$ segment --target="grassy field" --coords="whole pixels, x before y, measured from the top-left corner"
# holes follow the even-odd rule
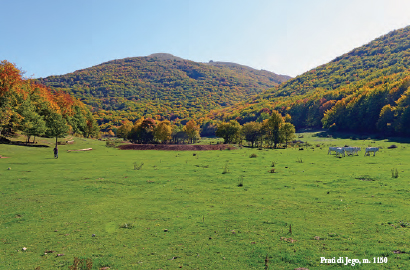
[[[0,269],[73,269],[75,257],[81,263],[92,262],[92,270],[107,267],[111,269],[292,269],[300,267],[311,269],[352,268],[351,262],[346,265],[346,259],[368,259],[370,263],[355,264],[354,268],[373,269],[410,269],[410,192],[410,148],[408,144],[388,141],[322,138],[313,133],[304,133],[301,139],[310,143],[310,147],[271,150],[243,149],[216,151],[124,151],[106,147],[103,141],[75,138],[75,144],[60,146],[59,160],[53,158],[52,147],[46,148],[0,145],[0,155],[8,157],[0,159]],[[362,146],[360,155],[340,158],[327,154],[328,146]],[[366,145],[383,147],[375,156],[363,157]],[[344,263],[321,263],[321,257],[328,259],[344,257]],[[78,149],[92,147],[92,151],[67,153],[68,149]],[[397,144],[397,149],[386,149],[390,144]],[[397,170],[398,178],[392,177],[392,169]],[[42,143],[52,143],[44,138]]]

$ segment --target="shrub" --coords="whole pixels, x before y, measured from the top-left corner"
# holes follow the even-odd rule
[[[226,163],[223,169],[222,175],[223,174],[225,174],[229,172],[228,163]]]
[[[272,162],[271,167],[275,167],[275,162]]]
[[[300,158],[298,158],[296,162],[299,163],[303,163],[303,160]]]
[[[257,155],[253,153],[253,154],[250,155],[250,158],[256,158],[257,156]]]
[[[134,162],[134,170],[140,170],[144,164],[145,163],[142,163],[138,165],[138,163],[136,162]]]

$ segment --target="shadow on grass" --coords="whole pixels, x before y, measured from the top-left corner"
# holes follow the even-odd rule
[[[30,147],[47,148],[51,146],[39,144],[28,143],[20,141],[6,141],[2,140],[1,139],[0,144],[6,144],[20,146]]]
[[[366,140],[371,140],[375,141],[386,140],[389,142],[404,143],[410,143],[410,138],[408,137],[393,137],[385,136],[382,134],[359,133],[345,132],[330,132],[327,130],[307,130],[304,132],[318,132],[315,134],[311,136],[314,137],[327,138],[342,139],[361,140],[365,141]]]

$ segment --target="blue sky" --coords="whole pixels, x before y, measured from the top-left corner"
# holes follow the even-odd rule
[[[286,75],[295,76],[332,60],[336,57],[391,31],[410,25],[410,1],[404,0],[256,0],[249,1],[233,0],[208,0],[204,1],[174,0],[133,0],[65,0],[0,0],[0,60],[8,60],[26,72],[27,77],[41,77],[64,74],[112,60],[129,57],[144,56],[154,53],[168,53],[197,62],[220,61],[233,62]]]

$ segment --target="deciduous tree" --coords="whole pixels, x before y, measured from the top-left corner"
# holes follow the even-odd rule
[[[252,146],[252,148],[254,147],[254,143],[259,140],[262,134],[262,124],[257,122],[248,122],[250,123],[245,123],[242,127],[242,134],[243,134],[246,141],[251,142]]]
[[[226,123],[222,123],[218,125],[216,133],[216,136],[224,139],[224,144],[236,142],[240,136],[240,132],[241,128],[240,124],[237,121],[233,120],[229,121],[231,122]]]

